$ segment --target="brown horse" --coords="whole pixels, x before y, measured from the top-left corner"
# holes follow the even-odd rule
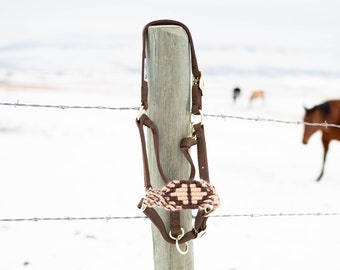
[[[262,99],[262,102],[264,102],[265,92],[262,90],[257,90],[253,91],[249,99],[249,105],[252,105],[250,104],[254,101],[252,100],[258,99]]]
[[[307,144],[310,138],[316,131],[320,130],[322,133],[322,141],[324,152],[322,167],[321,172],[317,180],[318,182],[322,177],[324,172],[324,168],[327,154],[329,148],[329,144],[331,140],[340,140],[340,128],[327,126],[315,125],[309,125],[305,123],[323,123],[339,125],[340,123],[340,100],[331,100],[315,106],[309,109],[305,108],[305,115],[303,120],[305,124],[304,127],[303,141],[302,139],[303,144]]]

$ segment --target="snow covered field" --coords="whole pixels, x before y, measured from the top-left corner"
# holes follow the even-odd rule
[[[336,1],[287,1],[276,4],[262,0],[255,4],[251,1],[198,3],[195,14],[191,9],[193,2],[174,1],[171,5],[149,0],[142,3],[130,1],[113,3],[106,0],[81,2],[26,1],[17,15],[20,20],[13,20],[14,5],[20,1],[1,1],[0,15],[12,31],[0,30],[0,102],[38,104],[123,107],[138,107],[140,100],[141,31],[145,24],[155,19],[166,18],[180,20],[188,26],[193,36],[199,65],[205,76],[204,113],[302,122],[304,105],[309,107],[330,98],[340,98],[340,40],[336,30],[340,25],[336,10]],[[138,132],[135,123],[136,110],[56,109],[0,106],[0,218],[67,217],[139,217],[143,214],[135,207],[144,193],[141,151]],[[340,213],[340,167],[340,142],[331,142],[324,178],[319,183],[315,182],[321,168],[322,148],[319,134],[314,135],[307,146],[301,144],[303,127],[296,124],[206,117],[205,126],[211,179],[221,198],[222,205],[215,215]],[[321,269],[336,270],[340,268],[338,253],[340,246],[340,216],[301,216],[241,217],[210,217],[205,237],[194,241],[195,269],[242,270]],[[38,270],[153,269],[150,221],[139,218],[130,219],[78,221],[0,222],[0,270],[30,269]],[[248,97],[254,89],[265,89],[267,100],[248,106]],[[237,85],[243,92],[237,105],[232,102],[231,91]],[[142,13],[132,15],[131,5]],[[299,16],[302,10],[305,15],[303,21]]]

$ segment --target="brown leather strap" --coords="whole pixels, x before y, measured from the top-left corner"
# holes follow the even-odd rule
[[[159,143],[158,128],[153,122],[146,114],[142,114],[139,118],[140,119],[136,119],[136,123],[138,127],[140,133],[140,137],[142,146],[142,151],[144,170],[144,185],[146,189],[148,189],[152,187],[150,180],[150,175],[148,161],[146,146],[144,131],[144,126],[145,126],[151,129],[153,135],[154,149],[156,157],[157,166],[160,174],[165,184],[168,182],[163,172],[162,167],[160,163],[159,150]]]
[[[208,182],[210,182],[208,165],[207,154],[206,144],[205,137],[204,128],[203,124],[199,123],[194,125],[194,129],[195,133],[194,134],[197,138],[198,145],[197,148],[198,164],[199,168],[200,178]]]
[[[196,215],[194,228],[191,230],[185,233],[181,239],[179,241],[180,245],[181,244],[194,239],[198,237],[200,234],[205,232],[206,228],[207,217],[205,211],[201,210],[202,211],[198,211],[197,215]],[[169,236],[169,234],[166,229],[165,225],[163,221],[155,209],[153,208],[145,207],[147,208],[143,209],[143,213],[148,217],[157,228],[161,234],[164,240],[168,242],[168,243],[175,244],[175,240]],[[176,237],[182,232],[176,233],[171,230],[172,236]],[[137,207],[141,209],[143,204],[143,199],[142,199]]]
[[[192,146],[197,144],[197,153],[199,170],[200,178],[210,183],[208,164],[206,144],[204,130],[204,126],[200,123],[194,125],[194,135],[196,136],[196,140],[191,137],[182,138],[180,146],[183,153],[189,162],[191,166],[191,172],[189,178],[189,180],[193,179],[195,175],[195,167],[193,163],[192,159],[189,153],[189,150]],[[160,162],[158,128],[146,114],[142,114],[139,119],[136,119],[136,123],[138,127],[140,133],[140,137],[142,146],[142,152],[144,172],[144,185],[146,189],[152,188],[150,180],[150,175],[148,161],[145,138],[144,127],[145,126],[151,129],[153,136],[155,156],[156,156],[156,161],[159,172],[165,184],[168,182],[163,171],[162,166]]]
[[[146,68],[145,64],[146,60],[146,38],[148,29],[150,26],[169,25],[176,25],[182,27],[186,31],[188,38],[191,50],[191,57],[192,73],[194,78],[194,82],[192,88],[192,113],[198,115],[202,107],[202,100],[201,98],[203,94],[203,89],[199,88],[199,84],[201,77],[201,72],[199,71],[196,56],[193,42],[191,34],[187,26],[180,22],[172,20],[156,20],[158,21],[153,21],[149,23],[144,27],[143,31],[143,35],[142,62],[141,90],[141,104],[146,110],[148,107],[148,87],[145,70]]]
[[[193,145],[197,145],[197,140],[191,137],[187,137],[182,139],[180,145],[181,150],[184,155],[189,162],[191,167],[191,172],[189,177],[189,181],[190,180],[194,179],[195,175],[195,167],[192,159],[190,153],[189,155],[189,150]]]
[[[201,88],[199,86],[199,82],[192,84],[192,109],[191,109],[193,114],[198,115],[202,109],[202,100],[203,92]]]

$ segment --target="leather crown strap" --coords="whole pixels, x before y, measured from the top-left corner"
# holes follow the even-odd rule
[[[192,114],[199,115],[202,108],[202,94],[203,96],[202,87],[203,81],[201,81],[201,73],[199,70],[196,58],[192,37],[189,30],[186,25],[180,22],[172,20],[159,20],[148,23],[144,28],[143,31],[143,38],[142,61],[142,65],[141,88],[141,104],[146,111],[148,108],[148,85],[145,79],[145,70],[146,48],[146,37],[148,29],[151,26],[170,25],[174,25],[182,27],[186,31],[190,45],[191,49],[191,61],[193,78],[192,95]]]
[[[190,164],[191,170],[190,175],[188,180],[174,180],[169,182],[165,176],[160,162],[159,151],[159,136],[158,129],[154,122],[145,113],[148,107],[148,86],[144,76],[144,67],[146,59],[146,37],[149,26],[170,25],[180,26],[186,31],[191,48],[193,82],[192,89],[192,104],[191,111],[193,115],[202,115],[202,94],[201,73],[198,68],[192,38],[189,30],[184,24],[177,21],[169,20],[159,20],[151,22],[144,27],[143,34],[142,73],[141,104],[141,109],[136,121],[139,130],[142,148],[142,153],[144,169],[144,184],[146,191],[146,195],[141,200],[138,206],[143,212],[153,223],[157,227],[165,241],[175,245],[180,253],[185,254],[187,250],[183,252],[180,250],[178,245],[196,238],[205,232],[208,215],[219,206],[219,200],[214,187],[210,184],[206,146],[203,123],[192,124],[193,130],[193,136],[183,138],[180,143],[181,150]],[[157,166],[165,185],[162,189],[153,189],[150,180],[150,175],[144,130],[144,126],[150,129],[152,133]],[[193,229],[185,233],[183,229],[180,225],[180,218],[179,211],[185,209],[198,209]],[[157,212],[153,207],[160,207],[170,211],[170,233],[167,232],[165,224]],[[195,167],[188,149],[197,144],[197,152],[200,180],[194,180],[195,174]]]

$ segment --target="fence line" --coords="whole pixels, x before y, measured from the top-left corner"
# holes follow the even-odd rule
[[[0,222],[15,222],[32,221],[36,222],[41,221],[75,221],[96,220],[102,220],[106,221],[115,220],[139,219],[144,219],[147,217],[143,216],[104,216],[100,217],[45,217],[41,218],[37,217],[27,218],[0,218]]]
[[[323,123],[314,123],[299,121],[291,121],[274,119],[258,117],[251,117],[235,116],[231,115],[215,114],[204,114],[204,117],[220,118],[225,119],[229,118],[232,119],[244,120],[253,121],[273,122],[278,123],[287,124],[300,125],[304,124],[305,125],[314,126],[331,127],[340,128],[340,125],[332,124],[327,123],[326,121]]]
[[[314,123],[299,121],[291,121],[274,119],[258,117],[247,117],[231,115],[217,114],[210,114],[204,113],[202,117],[228,119],[226,118],[233,119],[252,121],[261,122],[259,121],[266,122],[271,122],[284,124],[303,125],[315,126],[328,127],[340,128],[340,125],[328,123],[327,122],[321,123]],[[24,107],[46,108],[65,109],[88,109],[111,110],[119,111],[130,110],[135,110],[137,111],[141,108],[137,107],[118,107],[96,106],[90,106],[68,105],[54,105],[32,104],[27,104],[16,102],[17,103],[0,102],[0,106]]]
[[[255,218],[262,217],[293,217],[320,216],[340,216],[340,213],[336,212],[323,213],[321,212],[316,212],[314,213],[267,213],[269,214],[263,213],[257,213],[251,214],[253,213],[247,214],[228,214],[212,215],[209,217],[220,218],[228,218],[247,217]]]
[[[101,217],[45,217],[41,218],[37,217],[27,218],[0,218],[0,222],[24,222],[35,221],[33,222],[42,221],[73,221],[96,220],[102,220],[106,221],[115,220],[142,219],[146,219],[146,216],[103,216]],[[0,102],[0,106],[25,107],[43,108],[66,109],[87,109],[110,110],[118,111],[133,110],[138,111],[140,107],[119,107],[97,106],[62,105],[31,104],[17,103]],[[298,121],[290,121],[266,118],[258,117],[247,117],[231,115],[217,114],[205,114],[204,112],[203,117],[209,118],[234,119],[260,122],[258,121],[286,124],[301,125],[301,124],[314,126],[331,127],[340,128],[340,125],[330,124],[326,122],[322,123],[313,123]],[[335,212],[331,213],[278,213],[258,214],[254,213],[244,214],[229,214],[211,215],[212,218],[227,218],[250,217],[252,218],[257,217],[291,217],[314,216],[340,216],[340,213]]]
[[[98,106],[89,106],[69,105],[58,105],[30,104],[18,103],[20,102],[13,103],[1,102],[0,105],[3,106],[23,107],[27,107],[44,108],[66,109],[90,109],[109,110],[137,110],[140,108],[138,107],[118,107]]]
[[[40,217],[24,218],[0,218],[0,222],[24,222],[53,221],[96,221],[100,220],[104,221],[117,220],[145,219],[148,217],[145,216],[102,216],[98,217],[46,217],[38,218]],[[317,212],[313,213],[260,213],[238,214],[229,214],[211,215],[210,218],[240,218],[244,217],[249,218],[272,217],[308,217],[315,216],[313,217],[334,216],[340,216],[340,212],[330,212],[328,213]],[[192,218],[195,219],[194,215]]]

